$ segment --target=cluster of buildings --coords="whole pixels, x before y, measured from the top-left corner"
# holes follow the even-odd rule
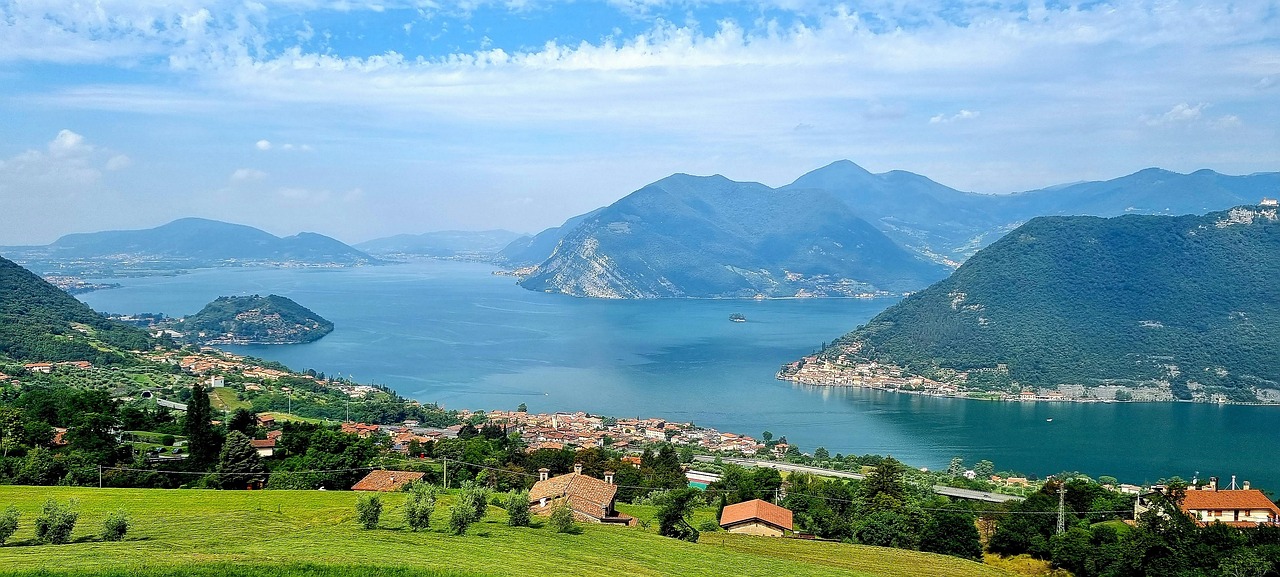
[[[1219,489],[1217,477],[1211,477],[1207,485],[1189,487],[1178,507],[1200,525],[1206,525],[1216,522],[1238,527],[1253,527],[1260,524],[1280,525],[1280,508],[1260,490],[1252,489],[1247,481],[1238,489],[1233,475],[1229,489]],[[1151,492],[1140,495],[1134,506],[1134,519],[1153,508],[1156,496],[1165,493],[1166,487],[1156,485]]]
[[[639,450],[649,443],[668,441],[674,444],[695,446],[713,452],[733,453],[752,455],[766,446],[749,436],[718,432],[714,429],[698,427],[690,423],[675,423],[656,418],[621,418],[615,419],[593,416],[583,412],[546,414],[496,410],[484,414],[488,421],[518,432],[531,451],[539,449],[560,449],[567,446],[584,448],[598,447],[621,451]],[[464,411],[460,414],[464,420],[472,415]]]

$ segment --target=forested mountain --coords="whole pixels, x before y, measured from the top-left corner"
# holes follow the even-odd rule
[[[1280,337],[1280,220],[1275,207],[1248,206],[1201,216],[1041,217],[1032,220],[978,253],[946,279],[900,302],[822,351],[819,358],[843,367],[870,360],[905,368],[908,373],[934,378],[968,372],[971,380],[1011,386],[1099,385],[1104,383],[1167,386],[1176,398],[1219,394],[1230,400],[1253,400],[1255,393],[1280,388],[1280,358],[1274,351]]]
[[[803,294],[842,296],[879,291],[903,291],[945,276],[947,268],[915,257],[851,212],[827,192],[815,190],[774,190],[761,184],[736,182],[720,176],[702,177],[675,175],[643,188],[582,221],[561,240],[554,253],[520,284],[528,289],[584,296],[617,298],[793,296]]]
[[[848,270],[817,273],[800,269],[786,269],[806,275],[827,274],[821,285],[849,278],[844,290],[821,290],[819,294],[844,295],[871,286],[895,291],[919,289],[937,276],[922,275],[915,264],[905,267],[903,274],[871,270],[873,262],[913,262],[901,259],[901,248],[927,260],[955,268],[980,249],[1031,218],[1044,215],[1198,214],[1253,202],[1280,193],[1280,172],[1228,177],[1206,169],[1185,175],[1152,168],[1106,182],[1084,182],[1007,195],[979,194],[959,191],[905,170],[874,174],[851,162],[840,161],[810,172],[767,196],[765,185],[736,183],[753,193],[736,196],[721,194],[724,177],[700,179],[679,174],[632,194],[657,199],[650,188],[662,189],[683,178],[681,198],[667,205],[645,200],[644,234],[632,235],[623,243],[616,232],[601,233],[600,223],[616,222],[615,229],[633,224],[619,219],[620,211],[633,210],[638,201],[630,198],[572,219],[533,238],[516,239],[494,259],[504,266],[539,266],[523,284],[526,288],[572,294],[632,298],[636,296],[731,296],[749,293],[751,287],[769,287],[757,292],[775,296],[792,294],[808,285],[775,284],[776,268],[768,264],[781,250],[799,254],[822,244],[820,228],[824,219],[858,218],[880,231],[897,246],[889,248],[879,241],[855,249],[846,244],[839,252],[863,262]],[[722,248],[714,246],[708,255],[687,255],[688,243],[706,233],[707,240],[735,227],[721,223],[721,215],[753,213],[775,215],[785,221],[769,245],[772,255],[760,255],[750,267],[740,264],[751,259],[711,256]],[[681,272],[702,278],[694,282],[663,286],[680,267],[700,269]],[[768,198],[791,198],[788,206],[770,205]],[[700,230],[686,235],[670,226],[676,224]],[[690,220],[684,214],[691,210],[704,216]],[[744,283],[732,275],[754,278]],[[793,243],[784,250],[779,243]]]
[[[85,360],[99,365],[122,362],[125,358],[94,344],[101,343],[120,349],[130,350],[149,349],[152,343],[145,332],[130,326],[108,320],[78,300],[13,262],[0,257],[0,355],[17,361],[46,362]]]
[[[334,329],[333,323],[288,298],[276,295],[260,296],[219,297],[197,313],[186,317],[174,328],[184,334],[184,340],[205,344],[293,344],[311,342],[322,338]]]
[[[310,265],[353,265],[375,263],[376,259],[327,236],[306,232],[282,238],[252,227],[198,218],[183,218],[152,229],[69,234],[46,246],[10,247],[3,250],[13,258],[22,262],[61,263],[89,261],[97,263],[124,262],[126,267],[147,264],[158,266],[192,267],[249,264],[288,263]]]
[[[490,230],[486,231],[442,231],[419,234],[403,234],[371,240],[354,246],[359,249],[375,255],[396,255],[485,260],[491,259],[503,249],[519,238],[529,238],[524,235],[506,230]]]

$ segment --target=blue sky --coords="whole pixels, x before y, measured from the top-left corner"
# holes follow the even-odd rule
[[[92,1],[0,0],[0,204],[9,217],[0,229],[0,244],[46,243],[67,232],[154,226],[187,215],[255,225],[281,235],[311,229],[352,243],[400,232],[496,228],[533,232],[609,202],[670,173],[715,174],[777,186],[836,159],[850,159],[873,171],[910,170],[963,190],[1003,193],[1081,180],[1113,178],[1152,166],[1185,172],[1207,167],[1230,175],[1280,170],[1280,1],[1201,3],[1170,1],[1096,3],[877,1],[840,3],[631,0],[608,1],[108,0]]]

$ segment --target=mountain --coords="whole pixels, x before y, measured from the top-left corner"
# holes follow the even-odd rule
[[[549,228],[533,236],[524,236],[514,240],[500,251],[494,258],[495,263],[509,266],[520,267],[536,265],[547,259],[555,250],[562,239],[585,221],[592,218],[605,209],[601,208],[569,219],[559,227]]]
[[[157,268],[260,264],[336,265],[344,266],[376,263],[376,259],[327,236],[306,232],[282,238],[252,227],[198,218],[183,218],[152,229],[69,234],[46,246],[28,247],[7,247],[3,250],[15,259],[45,263],[66,263],[80,261],[93,261],[98,264],[111,263],[124,267],[152,266]]]
[[[1244,206],[1200,216],[1041,217],[1031,220],[973,256],[946,279],[908,297],[811,358],[784,368],[781,377],[804,381],[826,370],[829,382],[857,382],[868,370],[889,370],[959,385],[963,389],[996,391],[1015,395],[1024,387],[1083,386],[1085,391],[1103,384],[1135,387],[1157,397],[1162,389],[1171,398],[1242,401],[1280,398],[1280,358],[1273,347],[1280,335],[1280,220],[1275,206]]]
[[[108,320],[73,297],[10,260],[0,258],[0,355],[17,361],[48,362],[85,360],[98,364],[123,363],[125,358],[110,349],[148,350],[152,343],[145,332],[130,326]]]
[[[376,239],[355,245],[356,248],[375,255],[396,255],[467,259],[472,260],[489,260],[514,241],[528,236],[504,230],[490,230],[486,231],[448,231],[430,232],[416,235],[404,234]]]
[[[680,174],[655,182],[584,218],[561,239],[551,256],[520,282],[526,289],[582,296],[618,298],[795,296],[799,295],[834,296],[909,290],[945,276],[947,268],[914,257],[866,222],[858,218],[828,192],[813,190],[775,190],[761,184],[736,182],[722,176],[698,177]]]
[[[334,327],[333,323],[288,298],[276,295],[261,296],[253,295],[240,297],[220,297],[207,305],[199,312],[185,318],[172,328],[182,333],[185,340],[202,344],[297,344],[315,341],[330,333]]]

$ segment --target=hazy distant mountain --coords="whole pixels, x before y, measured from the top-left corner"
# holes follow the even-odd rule
[[[158,268],[171,267],[193,267],[247,264],[335,265],[344,266],[375,263],[376,259],[337,240],[320,234],[306,232],[282,238],[252,227],[198,218],[183,218],[152,229],[69,234],[46,246],[26,247],[7,247],[2,250],[16,260],[50,263],[65,263],[79,261],[110,263],[125,267],[154,266]]]
[[[762,184],[735,182],[721,176],[697,177],[680,174],[658,181],[584,218],[562,238],[552,254],[520,283],[528,289],[583,296],[616,298],[793,296],[797,295],[834,296],[884,291],[904,291],[943,277],[949,269],[913,256],[860,218],[827,192],[816,190],[774,190]]]
[[[374,255],[399,255],[482,260],[489,260],[515,240],[527,236],[504,230],[488,230],[486,231],[442,231],[419,234],[403,234],[371,240],[354,246],[359,249]]]
[[[1042,217],[1031,220],[973,256],[950,277],[908,297],[822,351],[818,357],[842,367],[870,360],[906,368],[909,373],[934,378],[967,374],[970,385],[1017,394],[1021,386],[1094,385],[1106,383],[1163,387],[1176,398],[1223,396],[1233,400],[1252,400],[1257,390],[1280,389],[1280,360],[1273,345],[1280,340],[1280,291],[1280,219],[1275,208],[1254,205],[1200,216]]]
[[[562,238],[583,222],[597,215],[604,208],[600,208],[569,219],[561,226],[549,228],[533,236],[523,236],[514,240],[500,251],[494,258],[494,263],[516,267],[521,267],[539,264],[549,257],[556,248]]]

